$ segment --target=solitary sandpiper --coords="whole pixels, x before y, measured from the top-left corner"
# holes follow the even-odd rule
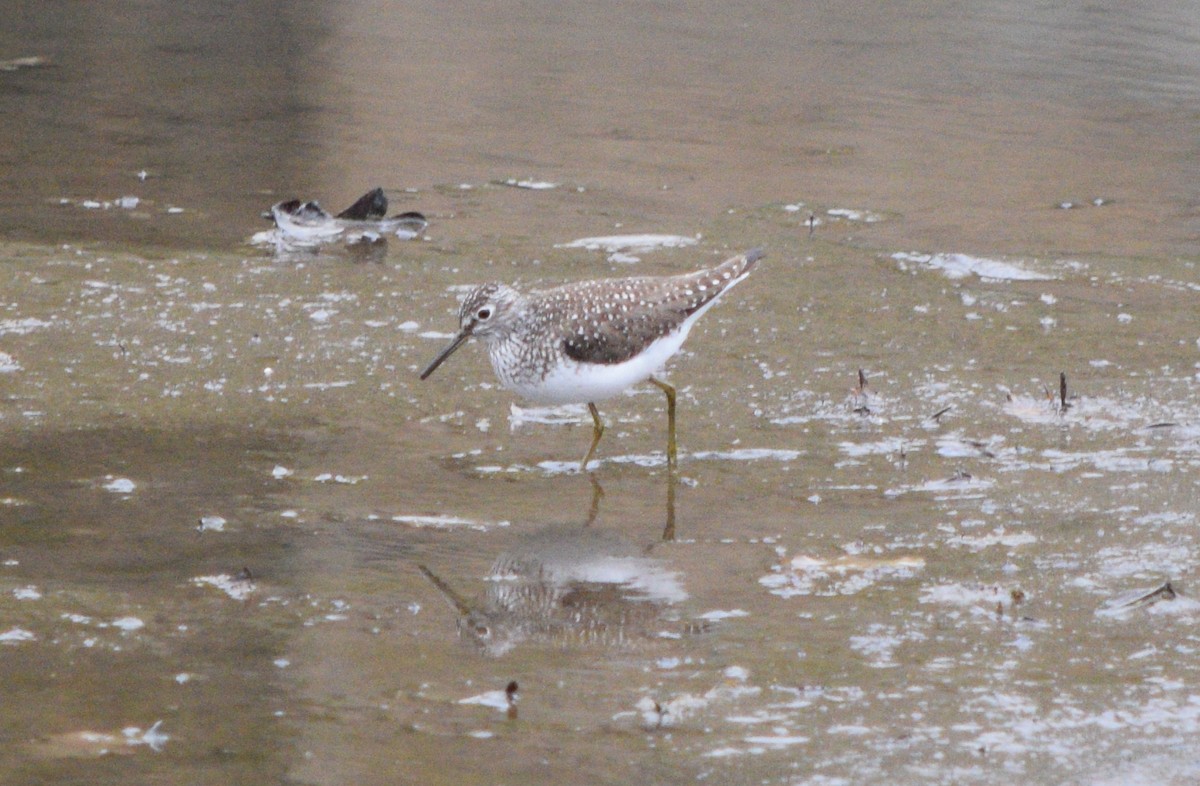
[[[580,281],[545,290],[522,293],[502,283],[488,283],[473,289],[460,306],[458,333],[419,376],[427,379],[452,353],[473,336],[485,340],[494,371],[503,386],[532,402],[546,404],[587,403],[594,425],[593,439],[580,467],[585,471],[605,430],[595,403],[612,397],[630,386],[647,380],[663,390],[667,398],[668,426],[667,466],[676,466],[675,388],[653,376],[682,345],[694,323],[729,289],[746,277],[764,253],[758,248],[731,258],[715,267],[675,276]]]

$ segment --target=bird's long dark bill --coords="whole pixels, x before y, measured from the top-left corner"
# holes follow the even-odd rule
[[[459,332],[453,339],[433,360],[424,370],[420,375],[420,379],[424,380],[428,377],[454,352],[471,337],[471,333],[465,330]]]
[[[469,604],[451,587],[442,579],[423,564],[418,564],[417,567],[434,585],[461,614],[465,616],[470,614],[474,611]]]

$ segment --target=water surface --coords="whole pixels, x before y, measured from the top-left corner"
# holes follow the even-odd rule
[[[1185,783],[1195,779],[1200,714],[1194,580],[1200,403],[1197,398],[1196,33],[1193,19],[1166,3],[1078,8],[936,4],[747,10],[714,3],[675,9],[567,3],[482,13],[433,5],[100,5],[14,16],[0,38],[0,59],[43,58],[0,75],[4,109],[0,335],[0,666],[10,695],[0,716],[0,772],[5,782],[564,783],[584,772],[601,783]],[[668,375],[680,390],[680,483],[668,485],[661,393],[648,386],[600,406],[609,425],[593,478],[573,471],[591,435],[587,411],[526,408],[497,386],[479,347],[466,347],[426,383],[415,376],[447,339],[464,286],[491,278],[533,286],[589,277],[683,272],[757,245],[769,252],[759,269],[701,321]],[[374,185],[432,220],[425,240],[279,256],[247,244],[270,203],[295,196],[340,209]],[[695,240],[679,247],[591,249],[579,239],[649,232]],[[518,683],[515,718],[503,690]]]

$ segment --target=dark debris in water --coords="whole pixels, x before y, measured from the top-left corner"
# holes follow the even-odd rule
[[[427,218],[419,212],[410,211],[387,217],[388,201],[383,189],[378,187],[359,197],[352,205],[335,215],[329,213],[315,200],[304,201],[295,199],[278,202],[261,215],[276,224],[273,230],[256,234],[250,241],[255,244],[272,245],[288,250],[296,246],[311,247],[334,242],[356,243],[381,241],[386,236],[393,236],[403,240],[420,238],[429,224]]]
[[[1100,614],[1113,615],[1120,615],[1133,610],[1144,609],[1161,602],[1177,600],[1179,595],[1169,580],[1150,590],[1141,589],[1128,592],[1107,601],[1100,609]]]

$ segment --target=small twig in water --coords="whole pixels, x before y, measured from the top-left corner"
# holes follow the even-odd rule
[[[516,720],[518,713],[517,706],[518,695],[518,684],[515,680],[509,682],[506,687],[505,692],[507,703],[507,717],[511,720]]]
[[[864,371],[860,368],[858,371],[858,384],[856,388],[852,389],[852,396],[856,405],[853,410],[856,414],[868,415],[872,413],[867,402],[867,391],[868,381]]]
[[[991,458],[995,458],[995,454],[988,448],[986,443],[976,440],[969,440],[968,444],[978,450],[984,457]]]
[[[654,704],[654,708],[657,714],[657,721],[656,728],[661,728],[665,720],[666,710],[661,706],[659,702],[655,701]]]

